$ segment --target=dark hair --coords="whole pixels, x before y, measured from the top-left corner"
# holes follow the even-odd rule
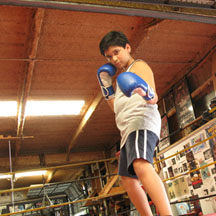
[[[124,48],[125,48],[126,44],[129,44],[130,43],[128,39],[125,35],[124,33],[116,31],[112,31],[108,33],[104,36],[99,45],[100,51],[103,56],[105,55],[104,52],[111,46],[120,46]]]

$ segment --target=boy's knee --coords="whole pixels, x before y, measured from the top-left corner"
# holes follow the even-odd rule
[[[145,175],[145,172],[147,175],[152,168],[152,165],[147,161],[143,159],[137,159],[133,161],[133,164],[134,170],[137,176],[141,175],[139,174]]]
[[[128,186],[129,188],[129,185],[133,184],[133,178],[128,177],[124,176],[121,176],[120,180],[120,184],[125,190]]]
[[[120,185],[124,187],[127,185],[127,178],[129,177],[121,176],[120,181]]]

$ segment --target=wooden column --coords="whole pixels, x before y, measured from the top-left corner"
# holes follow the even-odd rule
[[[215,52],[212,56],[212,78],[214,90],[215,97],[216,95],[216,74],[215,76],[216,72],[216,54]]]

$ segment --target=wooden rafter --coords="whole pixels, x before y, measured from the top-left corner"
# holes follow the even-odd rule
[[[189,21],[193,21],[210,23],[214,24],[215,15],[214,2],[212,4],[198,3],[193,4],[193,6],[188,5],[188,2],[183,2],[176,1],[176,3],[173,1],[168,4],[161,1],[156,2],[146,1],[147,2],[131,1],[130,2],[123,0],[119,1],[105,0],[107,1],[95,0],[40,0],[42,1],[34,0],[1,0],[0,4],[7,4],[25,6],[43,7],[48,8],[65,9],[70,10],[96,11],[102,13],[115,13],[137,16],[147,16],[160,18],[167,19],[177,19]]]
[[[67,162],[69,160],[70,152],[72,148],[75,144],[82,131],[86,125],[86,124],[92,115],[103,98],[102,94],[101,93],[100,91],[95,98],[85,114],[82,119],[76,131],[69,144],[66,157]]]
[[[34,18],[33,25],[33,31],[31,48],[29,52],[29,57],[30,61],[27,68],[25,76],[24,81],[22,92],[19,104],[19,108],[17,124],[17,137],[21,137],[23,136],[23,132],[25,121],[25,109],[27,100],[31,87],[31,83],[34,69],[35,65],[35,61],[38,45],[40,35],[41,31],[41,27],[43,22],[44,13],[44,9],[38,8],[36,11]],[[20,139],[19,138],[16,142],[16,146],[14,164],[19,154],[21,147],[22,140]]]

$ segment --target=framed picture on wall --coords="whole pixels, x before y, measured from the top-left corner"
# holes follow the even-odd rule
[[[163,99],[159,100],[157,104],[158,104],[158,109],[161,116],[163,116],[165,114],[164,105],[164,99],[162,98]]]
[[[174,98],[172,89],[164,98],[165,105],[166,111],[167,112],[168,112],[173,108],[175,107]]]
[[[166,161],[164,160],[160,162],[161,168],[167,167],[166,166]],[[163,154],[159,156],[159,160],[165,159],[164,158],[164,154]]]
[[[172,165],[175,165],[176,163],[176,158],[174,157],[170,160],[172,161]]]
[[[185,78],[181,83],[180,83],[173,89],[174,95],[174,99],[176,108],[176,112],[180,128],[184,128],[188,123],[192,122],[195,118],[194,112],[191,99],[188,88],[187,83]]]
[[[174,174],[172,166],[170,166],[169,168],[168,166],[168,170],[169,176],[170,178],[174,177]]]
[[[188,152],[186,154],[186,159],[188,163],[192,161],[194,161],[194,155],[192,151]]]
[[[203,152],[204,158],[206,160],[210,159],[211,157],[212,159],[212,154],[211,149],[209,149]]]
[[[183,163],[182,168],[183,166],[183,170],[184,172],[188,171],[187,163]]]
[[[211,169],[211,171],[213,175],[216,174],[216,167],[215,167]]]
[[[163,150],[164,149],[170,145],[169,129],[168,126],[168,120],[166,115],[164,115],[161,120],[161,131],[160,138],[159,147],[159,151]]]

